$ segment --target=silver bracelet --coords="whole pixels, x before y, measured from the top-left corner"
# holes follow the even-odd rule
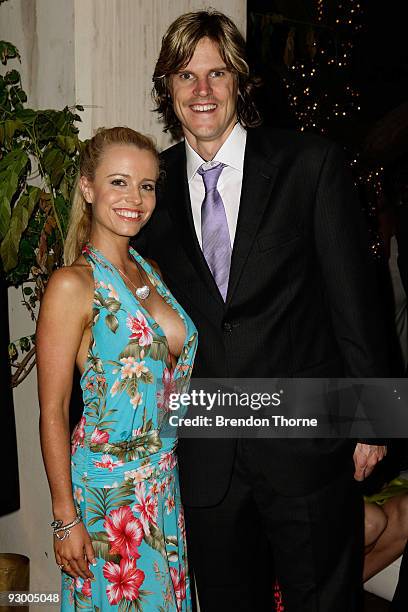
[[[61,541],[65,540],[69,536],[71,532],[71,528],[82,522],[82,515],[79,507],[76,505],[76,518],[72,521],[64,525],[62,520],[58,519],[55,520],[50,524],[53,529],[53,534],[57,539]],[[58,533],[62,531],[63,532],[61,535]]]

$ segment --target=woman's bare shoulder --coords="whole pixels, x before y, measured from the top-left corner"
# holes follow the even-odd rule
[[[82,255],[70,266],[65,266],[54,271],[47,284],[47,294],[57,292],[65,298],[77,298],[79,294],[87,293],[93,289],[93,277],[91,267]]]

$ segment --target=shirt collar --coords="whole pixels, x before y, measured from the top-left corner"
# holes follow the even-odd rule
[[[217,153],[212,161],[216,162],[220,162],[241,172],[243,171],[244,158],[246,141],[246,131],[238,121],[232,131]],[[185,138],[186,155],[187,161],[187,177],[189,183],[193,179],[201,165],[206,162],[201,157],[191,146]]]

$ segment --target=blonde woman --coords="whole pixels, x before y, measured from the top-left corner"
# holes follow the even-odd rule
[[[37,330],[37,346],[42,449],[52,497],[55,556],[62,573],[62,610],[190,610],[190,602],[183,513],[180,500],[174,436],[162,436],[166,420],[166,397],[189,379],[196,349],[197,333],[191,320],[167,289],[155,269],[129,246],[129,241],[148,221],[155,207],[155,190],[159,172],[158,154],[150,139],[128,128],[118,127],[99,131],[85,146],[74,196],[65,252],[66,266],[52,275],[43,299]],[[69,404],[74,366],[80,369],[84,411],[69,441]]]

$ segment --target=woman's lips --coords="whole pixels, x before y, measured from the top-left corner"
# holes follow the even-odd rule
[[[116,214],[122,219],[126,221],[130,221],[132,222],[141,220],[142,216],[142,212],[137,210],[131,209],[113,209]]]

